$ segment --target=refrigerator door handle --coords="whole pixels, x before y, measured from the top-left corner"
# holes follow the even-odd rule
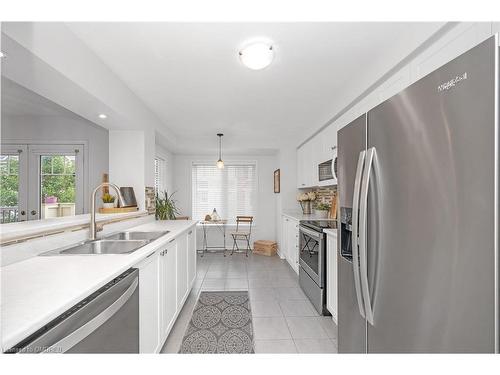
[[[360,273],[360,267],[358,245],[359,206],[360,194],[360,186],[363,173],[363,169],[365,162],[366,151],[364,150],[360,152],[358,160],[356,174],[354,184],[352,211],[352,261],[355,289],[360,315],[365,319],[365,309],[361,290]]]
[[[368,193],[370,181],[370,177],[374,161],[376,157],[376,149],[373,147],[369,149],[368,148],[365,165],[365,170],[361,186],[360,201],[359,247],[360,249],[360,273],[361,285],[367,321],[372,325],[374,325],[373,313],[368,280],[367,254],[366,243],[367,219],[367,211]]]

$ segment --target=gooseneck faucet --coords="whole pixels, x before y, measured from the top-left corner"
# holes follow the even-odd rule
[[[123,197],[118,186],[112,183],[104,182],[97,186],[94,190],[91,196],[91,210],[90,215],[91,213],[90,224],[90,240],[95,240],[97,231],[95,215],[96,215],[95,210],[95,199],[97,191],[103,187],[112,187],[116,191],[118,198],[119,205],[123,207]]]

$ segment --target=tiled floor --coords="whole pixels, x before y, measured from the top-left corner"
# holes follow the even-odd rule
[[[200,291],[205,290],[249,290],[254,329],[255,353],[337,353],[337,329],[331,318],[319,316],[298,285],[298,277],[285,261],[277,257],[269,257],[238,254],[225,257],[220,253],[211,253],[202,257],[198,256],[197,277],[194,287],[163,348],[161,353],[177,353]]]

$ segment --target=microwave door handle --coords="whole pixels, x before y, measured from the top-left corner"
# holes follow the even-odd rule
[[[366,153],[363,149],[359,154],[355,178],[354,185],[352,209],[352,230],[351,234],[352,238],[352,261],[354,280],[355,291],[360,315],[365,319],[365,313],[360,284],[360,271],[358,251],[358,218],[360,186]]]
[[[376,152],[374,146],[367,151],[365,172],[363,178],[360,197],[360,223],[359,227],[360,235],[359,233],[360,265],[360,273],[362,290],[367,321],[372,325],[374,324],[373,316],[373,312],[369,289],[367,259],[367,243],[366,239],[367,225],[367,213],[368,193],[370,182],[370,177],[375,157],[376,159]]]

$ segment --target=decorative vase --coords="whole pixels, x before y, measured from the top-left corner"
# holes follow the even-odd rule
[[[300,203],[302,210],[303,214],[311,214],[311,201],[300,201]]]
[[[45,203],[48,204],[57,203],[57,197],[53,196],[48,196],[46,197],[45,198]]]
[[[114,208],[114,203],[103,203],[103,208]]]
[[[321,219],[327,219],[329,211],[327,210],[320,210],[314,209],[316,218]]]

